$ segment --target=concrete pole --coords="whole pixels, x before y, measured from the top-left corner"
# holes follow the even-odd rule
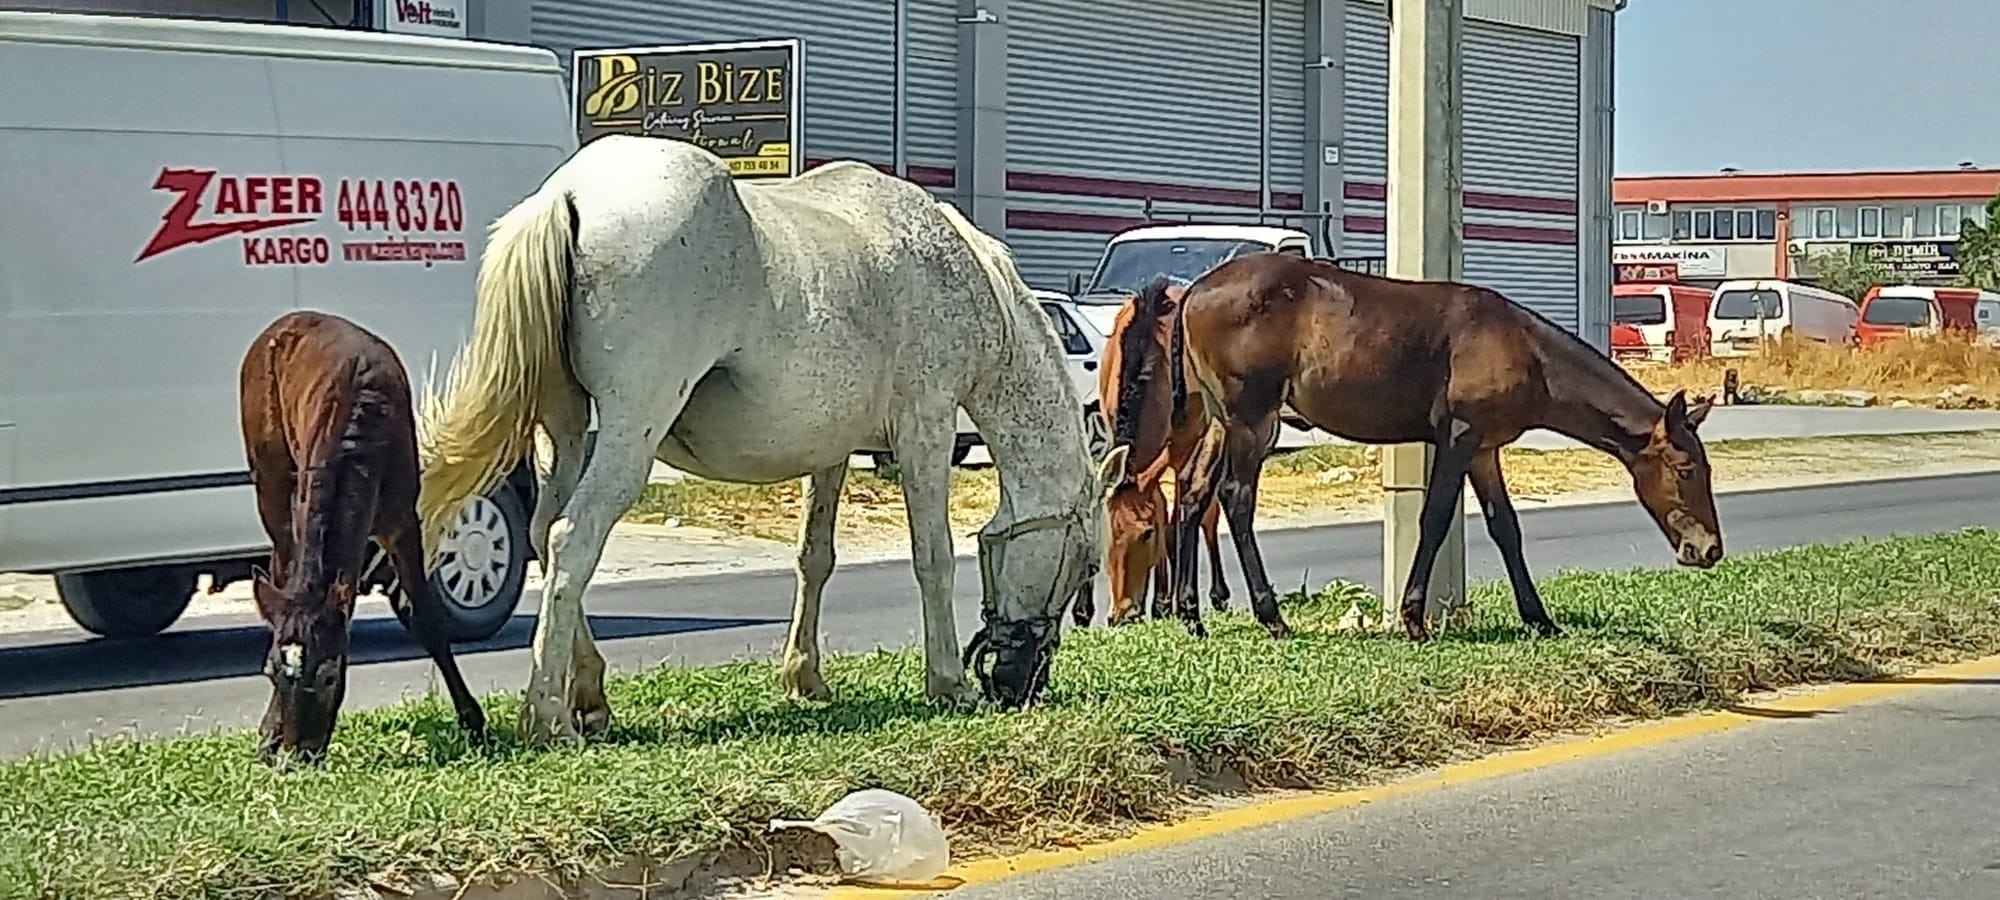
[[[1387,270],[1392,277],[1429,280],[1461,280],[1463,272],[1461,66],[1463,0],[1390,0],[1387,220]],[[1400,627],[1399,606],[1419,536],[1419,520],[1434,452],[1428,443],[1383,447],[1382,476],[1384,491],[1384,628]],[[1433,569],[1426,615],[1435,622],[1464,603],[1466,584],[1462,485],[1451,526]]]

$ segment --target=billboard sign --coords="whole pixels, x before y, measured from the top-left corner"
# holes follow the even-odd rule
[[[778,178],[796,176],[802,167],[802,83],[803,41],[796,38],[749,42],[585,49],[573,51],[573,106],[579,146],[610,133],[668,137],[691,142],[723,158],[738,178]]]

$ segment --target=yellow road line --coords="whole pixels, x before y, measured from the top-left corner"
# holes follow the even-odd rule
[[[1419,775],[1373,787],[1281,798],[1210,813],[1175,823],[1145,828],[1127,837],[1099,844],[978,860],[957,866],[940,880],[954,887],[979,884],[1188,842],[1386,800],[1668,742],[1819,711],[1830,711],[1915,690],[1938,681],[2000,675],[2000,655],[1872,682],[1849,683],[1740,707],[1741,711],[1721,711],[1682,716],[1588,737],[1579,737],[1447,766]],[[911,899],[923,891],[849,886],[833,890],[831,900]]]

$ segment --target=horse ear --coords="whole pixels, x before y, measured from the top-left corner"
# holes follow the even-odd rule
[[[1663,415],[1655,427],[1655,440],[1665,441],[1670,434],[1687,428],[1687,410],[1685,390],[1677,390],[1670,398],[1666,405]]]
[[[1701,400],[1688,410],[1685,417],[1686,423],[1690,430],[1698,429],[1706,419],[1713,406],[1715,395],[1711,393],[1704,396]]]
[[[1130,445],[1121,444],[1112,448],[1101,463],[1098,472],[1098,499],[1101,501],[1108,497],[1122,480]]]
[[[251,569],[253,589],[253,598],[258,609],[265,619],[269,619],[283,609],[283,595],[266,570],[253,564]]]

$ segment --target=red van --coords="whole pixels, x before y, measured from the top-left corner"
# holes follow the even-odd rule
[[[1673,283],[1625,283],[1612,286],[1612,346],[1614,359],[1678,363],[1707,355],[1709,350],[1708,316],[1713,293],[1709,288]]]

